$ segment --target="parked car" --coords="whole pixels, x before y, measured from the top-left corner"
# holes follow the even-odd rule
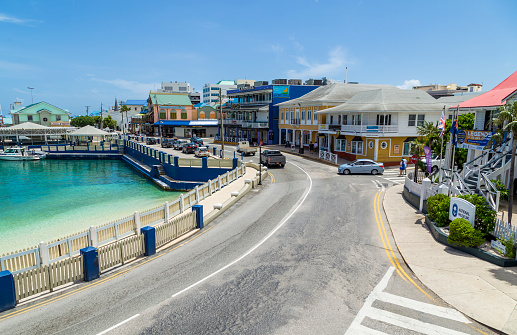
[[[165,139],[162,139],[161,143],[161,147],[164,148],[172,148],[174,143],[174,141],[173,139],[169,139],[163,138]]]
[[[265,165],[269,167],[273,165],[277,165],[283,168],[285,166],[286,162],[286,157],[278,150],[264,150],[261,155],[260,158],[260,163]]]
[[[338,173],[347,175],[353,173],[370,173],[374,175],[379,174],[384,174],[384,164],[380,163],[367,159],[359,159],[351,163],[342,164],[342,165],[338,167]]]
[[[195,153],[194,153],[196,157],[208,157],[210,156],[209,149],[206,147],[198,146],[200,147],[196,148]]]
[[[243,153],[245,156],[254,155],[256,154],[257,150],[257,148],[254,148],[250,147],[250,145],[248,141],[240,141],[238,143],[236,151],[239,153]]]
[[[187,154],[191,153],[195,153],[196,148],[197,150],[197,145],[193,143],[184,143],[182,148],[182,152]]]
[[[184,144],[189,143],[185,140],[177,140],[174,144],[174,149],[177,150],[182,150]]]
[[[203,140],[200,138],[194,137],[190,139],[191,142],[196,144],[199,145],[203,145]]]
[[[152,145],[157,144],[157,142],[155,138],[149,137],[147,138],[146,139],[146,144],[148,145]]]

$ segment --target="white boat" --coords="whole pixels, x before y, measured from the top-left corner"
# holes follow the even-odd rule
[[[41,151],[29,150],[24,147],[14,146],[16,147],[11,147],[4,150],[4,152],[0,152],[0,160],[21,161],[26,161],[39,160],[45,158],[46,153]]]

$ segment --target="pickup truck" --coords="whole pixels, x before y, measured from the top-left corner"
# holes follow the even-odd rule
[[[249,142],[247,141],[240,141],[237,146],[237,150],[235,150],[239,153],[243,153],[246,156],[255,155],[258,149],[250,147]]]
[[[285,166],[286,162],[286,157],[278,150],[264,150],[261,155],[260,159],[260,163],[266,165],[268,168],[272,165],[278,165],[283,168]]]

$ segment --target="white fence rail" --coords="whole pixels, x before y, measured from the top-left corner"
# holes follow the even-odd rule
[[[517,226],[513,226],[509,224],[509,223],[499,219],[496,219],[494,231],[492,233],[493,236],[497,238],[506,239],[513,239],[514,243],[517,243]]]
[[[337,154],[332,153],[328,151],[320,150],[319,153],[319,158],[326,160],[335,164],[337,164],[337,158],[338,158]]]
[[[167,223],[162,224],[156,227],[156,248],[160,247],[189,231],[193,230],[196,226],[196,213],[197,212],[193,211],[186,215],[181,216]]]
[[[7,270],[15,274],[49,265],[67,258],[72,258],[78,255],[81,249],[90,246],[99,247],[139,233],[140,227],[150,225],[155,226],[165,222],[165,218],[171,219],[199,202],[244,175],[246,170],[245,163],[241,166],[201,185],[171,202],[167,202],[163,205],[140,213],[136,212],[131,216],[97,227],[93,226],[88,230],[46,243],[41,243],[36,247],[17,251],[0,256],[0,271]]]

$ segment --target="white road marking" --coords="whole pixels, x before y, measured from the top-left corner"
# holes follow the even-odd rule
[[[424,313],[464,323],[471,323],[468,319],[456,310],[439,306],[429,304],[383,292],[387,285],[395,269],[394,267],[390,267],[379,283],[368,296],[363,306],[360,310],[347,331],[344,335],[365,334],[379,335],[384,333],[378,331],[362,325],[361,324],[365,317],[421,333],[431,335],[439,335],[443,334],[458,335],[465,335],[465,333],[449,329],[398,314],[372,307],[373,302],[378,300],[408,308]]]
[[[139,314],[137,314],[133,316],[107,329],[102,332],[97,334],[97,335],[101,335],[105,334],[118,327],[127,322],[128,322],[133,319],[141,315]]]
[[[297,212],[306,199],[310,192],[312,188],[312,180],[308,173],[302,168],[295,164],[291,162],[286,162],[295,166],[304,172],[308,178],[310,184],[303,197],[297,207],[281,222],[267,235],[263,239],[241,256],[218,270],[182,290],[172,295],[171,298],[173,298],[193,288],[207,280],[212,277],[225,270],[231,266],[237,263],[243,259],[259,247],[264,243],[272,236],[291,218],[293,214]]]

